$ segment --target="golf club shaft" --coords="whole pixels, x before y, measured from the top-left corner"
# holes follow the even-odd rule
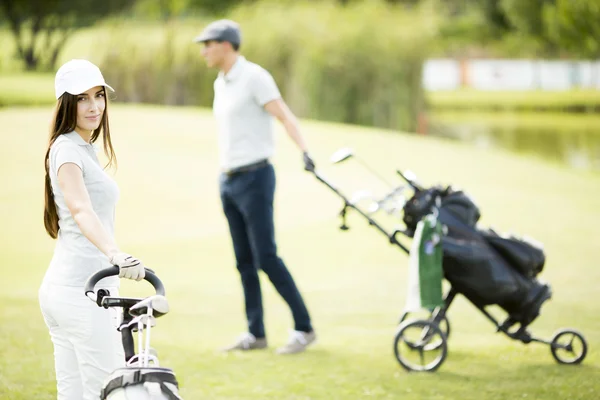
[[[393,186],[390,182],[385,179],[376,171],[360,158],[356,156],[354,156],[355,159],[368,170],[381,181],[391,188],[393,188]]]
[[[149,306],[148,309],[148,321],[146,333],[146,339],[144,357],[144,366],[147,367],[149,366],[149,357],[150,345],[151,323],[151,317],[153,312],[151,306]]]
[[[140,361],[139,358],[141,355],[142,357],[143,347],[143,329],[144,329],[142,320],[139,320],[138,324],[138,362]]]

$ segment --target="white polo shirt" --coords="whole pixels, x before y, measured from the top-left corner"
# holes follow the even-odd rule
[[[262,159],[270,158],[274,152],[273,117],[262,107],[267,103],[282,96],[271,74],[260,66],[247,60],[242,56],[238,56],[237,61],[226,75],[220,72],[214,83],[214,92],[213,111],[218,127],[218,141],[221,167],[226,170],[250,164]]]
[[[83,171],[83,180],[91,201],[93,209],[98,216],[102,224],[109,234],[114,236],[114,223],[116,203],[119,197],[119,190],[115,181],[105,172],[100,164],[96,154],[97,149],[95,145],[85,142],[77,132],[71,132],[58,137],[51,146],[49,158],[49,175],[59,218],[59,232],[54,253],[45,277],[45,281],[58,285],[71,286],[83,286],[89,277],[97,271],[112,266],[106,256],[83,235],[65,203],[65,199],[58,184],[57,172],[64,163],[75,163]],[[102,279],[102,284],[109,286],[118,286],[119,282],[117,277]]]

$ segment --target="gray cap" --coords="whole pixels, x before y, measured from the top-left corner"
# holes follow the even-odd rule
[[[241,43],[241,33],[238,24],[232,20],[222,19],[211,23],[202,31],[200,35],[195,38],[193,42],[204,42],[212,40],[219,41],[226,41],[239,46]]]

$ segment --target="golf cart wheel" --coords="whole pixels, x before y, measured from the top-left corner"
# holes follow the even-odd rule
[[[553,356],[558,363],[565,364],[580,364],[587,355],[587,343],[582,334],[575,330],[569,329],[564,329],[557,331],[550,343],[550,348]]]
[[[446,337],[437,324],[427,320],[408,320],[401,324],[398,328],[394,341],[394,351],[397,361],[406,371],[425,372],[435,371],[444,361],[447,355],[447,341]]]
[[[443,333],[445,334],[446,338],[449,338],[451,330],[450,324],[448,319],[446,315],[445,315],[438,321],[438,326]],[[400,324],[407,320],[411,313],[407,312],[404,312],[400,320]],[[437,307],[435,310],[431,312],[428,318],[428,320],[432,321],[433,319],[433,315],[437,309]],[[415,319],[414,316],[413,319]]]

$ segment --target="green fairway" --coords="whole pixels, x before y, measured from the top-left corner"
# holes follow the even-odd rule
[[[426,97],[432,108],[438,110],[454,109],[478,111],[496,110],[531,111],[553,111],[557,112],[569,110],[583,111],[597,110],[600,105],[600,91],[591,89],[577,89],[562,91],[480,91],[472,89],[462,89],[449,91],[429,92]]]
[[[159,320],[151,338],[163,365],[175,370],[184,399],[487,399],[600,399],[600,319],[598,315],[600,271],[598,263],[600,177],[504,152],[478,149],[452,141],[352,127],[303,121],[303,127],[320,171],[344,190],[370,189],[381,194],[384,187],[355,162],[332,166],[327,159],[339,147],[350,146],[374,168],[398,184],[394,169],[412,169],[424,184],[452,184],[465,189],[482,209],[481,224],[531,236],[546,244],[547,263],[540,278],[552,284],[554,298],[543,306],[542,315],[532,325],[532,333],[548,340],[559,327],[580,329],[589,342],[588,356],[581,366],[557,365],[546,345],[517,343],[500,334],[470,303],[459,297],[448,313],[452,325],[448,358],[437,372],[430,374],[408,374],[399,365],[393,356],[393,335],[405,302],[408,257],[356,214],[349,214],[350,231],[338,231],[341,200],[302,168],[302,157],[278,125],[276,220],[280,252],[305,295],[320,341],[306,353],[282,357],[272,351],[287,340],[287,331],[292,325],[288,309],[263,275],[263,285],[269,350],[247,354],[221,354],[218,349],[230,343],[245,328],[240,284],[231,249],[226,222],[220,210],[215,124],[209,111],[192,108],[169,108],[110,104],[112,138],[120,165],[115,177],[122,190],[117,212],[117,238],[122,250],[140,257],[164,281],[172,311]],[[55,243],[45,234],[42,221],[44,169],[43,164],[51,107],[0,109],[1,182],[0,215],[3,225],[0,252],[0,399],[56,399],[51,342],[39,310],[37,292]],[[151,294],[150,285],[122,281],[123,295]],[[399,221],[384,218],[387,228]]]
[[[54,95],[54,78],[52,74],[46,73],[11,73],[0,76],[0,108],[6,106],[53,105]]]
[[[546,131],[550,130],[559,132],[566,135],[581,131],[592,133],[597,132],[600,127],[600,118],[596,113],[585,114],[542,112],[475,112],[432,111],[431,116],[432,119],[450,123],[460,123],[467,122],[485,124],[485,126],[503,128],[516,126],[524,129]]]

